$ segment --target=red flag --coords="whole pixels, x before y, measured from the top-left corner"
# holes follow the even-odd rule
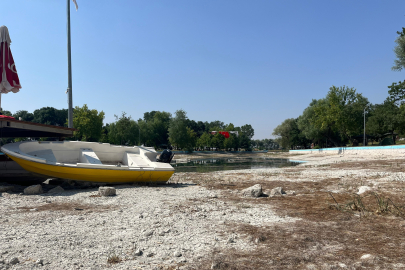
[[[230,137],[230,136],[229,132],[223,131],[218,132],[223,135],[226,139]]]

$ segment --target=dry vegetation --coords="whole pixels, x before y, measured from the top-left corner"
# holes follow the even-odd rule
[[[345,162],[323,166],[330,170],[341,170],[366,169],[376,173],[371,177],[365,179],[354,174],[344,178],[318,179],[309,179],[305,181],[295,181],[303,171],[309,169],[313,166],[291,168],[285,169],[281,172],[262,174],[260,178],[248,173],[236,173],[227,177],[213,174],[188,173],[180,176],[179,182],[193,182],[211,189],[221,190],[222,196],[218,199],[243,207],[248,207],[253,204],[270,204],[278,215],[300,218],[295,222],[277,226],[272,225],[260,227],[244,224],[233,224],[228,228],[242,234],[257,247],[254,251],[242,251],[234,249],[216,249],[211,255],[192,267],[192,269],[309,269],[339,269],[347,267],[349,269],[396,269],[405,268],[405,255],[403,251],[405,244],[405,198],[403,194],[405,181],[379,182],[377,190],[359,195],[355,194],[359,185],[370,185],[381,178],[377,172],[405,172],[405,160],[385,160],[383,161]],[[238,191],[257,183],[261,184],[264,190],[279,187],[296,192],[296,196],[249,198],[242,197]],[[366,254],[372,254],[368,259],[359,259]],[[332,194],[330,190],[339,190]]]
[[[26,207],[28,206],[21,207],[17,207],[18,210],[23,211],[31,211],[35,208],[35,211],[67,211],[71,213],[69,214],[80,214],[94,212],[102,212],[110,210],[114,210],[114,207],[113,207],[109,205],[95,205],[85,204],[70,202],[48,202],[42,205]]]

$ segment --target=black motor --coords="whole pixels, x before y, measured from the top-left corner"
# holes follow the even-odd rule
[[[170,163],[173,157],[174,157],[174,153],[171,153],[173,152],[167,149],[163,150],[163,151],[159,157],[160,158],[156,161],[166,163]]]

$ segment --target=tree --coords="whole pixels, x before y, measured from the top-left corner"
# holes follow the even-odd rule
[[[392,68],[392,70],[397,71],[401,71],[405,66],[405,28],[402,28],[402,32],[397,32],[398,36],[399,35],[395,41],[396,45],[394,49],[394,53],[395,53],[397,59],[395,60],[394,61],[394,65]]]
[[[130,116],[126,116],[125,112],[119,117],[115,114],[116,122],[110,124],[108,136],[110,143],[118,145],[130,145],[130,146],[139,144],[139,128],[138,124]]]
[[[220,150],[224,148],[224,144],[225,138],[222,134],[218,133],[216,133],[213,137],[211,141],[212,148],[213,147],[217,148],[217,150]]]
[[[34,119],[34,115],[33,114],[28,112],[29,111],[22,110],[17,111],[13,116],[13,117],[17,118],[15,119],[19,119],[21,116],[21,120],[24,121],[29,121],[29,122],[33,120]]]
[[[153,121],[154,117],[154,115],[158,112],[156,111],[153,111],[149,112],[145,112],[144,115],[144,121],[146,122]]]
[[[372,134],[376,135],[380,135],[390,133],[395,144],[395,140],[394,131],[400,129],[404,126],[405,122],[404,117],[401,113],[400,108],[391,100],[388,97],[383,103],[372,106],[372,115],[368,118],[367,125],[367,130]]]
[[[363,111],[366,106],[368,106],[368,100],[360,94],[356,92],[355,88],[350,88],[345,86],[339,87],[332,86],[325,99],[319,100],[314,108],[314,113],[313,122],[316,128],[324,132],[328,139],[333,142],[335,146],[339,146],[353,136],[361,134],[363,127]],[[340,141],[336,140],[333,135],[337,133],[340,135]]]
[[[252,139],[254,135],[254,130],[252,126],[248,124],[245,125],[241,127],[241,132],[245,134],[249,139]]]
[[[96,142],[100,140],[101,136],[101,132],[103,125],[104,116],[104,112],[102,110],[100,113],[94,109],[89,111],[87,104],[84,104],[83,107],[76,106],[74,110],[73,117],[73,127],[77,129],[74,133],[74,137],[79,140],[84,141],[91,141]]]
[[[405,81],[400,81],[397,83],[391,83],[393,84],[387,87],[390,89],[388,92],[390,96],[390,100],[398,104],[399,103],[403,100],[405,99]]]
[[[239,141],[235,134],[230,134],[230,137],[224,140],[224,148],[228,150],[233,149],[234,149],[235,152],[239,147]]]
[[[197,141],[197,139],[196,132],[188,127],[187,128],[187,142],[186,149],[191,152],[196,145]]]
[[[315,142],[325,137],[324,131],[323,131],[318,127],[314,125],[315,110],[315,106],[317,106],[318,102],[318,100],[313,99],[312,101],[307,108],[303,111],[302,115],[298,117],[297,122],[297,124],[298,128],[307,139],[313,142]]]
[[[297,133],[298,128],[296,122],[295,118],[291,118],[285,120],[279,125],[274,129],[272,135],[277,136],[279,137],[276,139],[278,142],[283,148],[288,149],[293,148],[294,144],[294,134]]]
[[[177,146],[177,148],[184,149],[188,147],[189,145],[189,135],[187,127],[187,119],[186,112],[183,110],[177,110],[175,113],[175,117],[171,119],[170,124],[168,131],[169,135],[169,140],[171,144]]]
[[[11,112],[6,110],[3,110],[1,111],[2,115],[8,116],[12,116],[12,113]]]
[[[60,126],[64,126],[67,127],[68,110],[67,109],[63,109],[59,110],[52,107],[43,107],[43,108],[35,110],[33,114],[34,116],[33,122],[38,123],[50,125]]]
[[[152,143],[151,144],[155,147],[167,146],[169,143],[168,129],[169,129],[171,117],[171,114],[167,112],[162,112],[158,111],[154,113],[153,118],[152,120],[147,122],[147,127],[150,131]]]
[[[197,146],[201,149],[205,149],[205,147],[209,147],[209,149],[212,145],[212,143],[211,141],[213,136],[209,133],[208,132],[204,132],[197,141]]]

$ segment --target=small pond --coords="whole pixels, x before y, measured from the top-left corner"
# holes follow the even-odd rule
[[[260,158],[256,157],[252,158],[250,157],[242,158],[238,157],[236,158],[220,158],[198,159],[187,159],[172,160],[171,165],[175,168],[175,172],[197,172],[202,173],[207,172],[229,170],[255,169],[266,168],[277,168],[281,167],[294,166],[300,164],[300,162],[292,161],[288,159],[274,158]]]

